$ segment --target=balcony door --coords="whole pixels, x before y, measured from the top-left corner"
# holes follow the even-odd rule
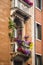
[[[16,28],[17,26],[15,33],[17,38],[22,39],[22,25],[21,20],[17,17],[15,17],[14,21],[16,24]]]

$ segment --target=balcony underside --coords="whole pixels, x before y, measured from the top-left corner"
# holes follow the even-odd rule
[[[13,61],[16,62],[23,62],[21,61],[26,62],[31,56],[32,55],[28,55],[28,56],[24,54],[20,53],[18,54],[13,57],[12,58]]]
[[[24,24],[26,21],[27,20],[32,16],[26,13],[20,9],[16,7],[14,9],[14,13],[13,11],[12,16],[16,16],[22,20],[24,20]]]

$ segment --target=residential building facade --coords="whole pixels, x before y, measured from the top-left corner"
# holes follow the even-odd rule
[[[35,64],[34,58],[35,59],[35,54],[34,53],[35,51],[34,51],[34,6],[31,7],[30,5],[24,4],[24,2],[22,0],[11,0],[11,4],[12,6],[11,6],[11,12],[10,15],[11,15],[11,18],[15,22],[15,21],[19,23],[16,23],[17,24],[20,23],[18,26],[21,26],[22,27],[22,31],[21,32],[22,32],[22,40],[24,40],[24,37],[26,35],[26,36],[29,36],[28,40],[30,41],[33,42],[32,57],[31,58],[27,60],[27,62],[24,62],[24,64],[28,65],[27,64],[31,64],[32,65],[32,64]],[[21,34],[18,34],[18,32],[20,32],[20,31],[17,30],[15,31],[16,33],[15,33],[15,37],[17,37],[17,36],[19,37],[20,36],[21,39]],[[12,42],[11,46],[12,46],[12,44],[15,45],[16,43],[15,44]],[[30,1],[33,2],[33,5],[34,5],[34,2],[33,1],[35,0],[32,1]],[[12,64],[13,64],[13,61],[12,61]],[[15,4],[12,4],[15,3]],[[25,17],[25,16],[27,16]],[[18,19],[20,19],[18,20]],[[22,24],[22,26],[21,25]],[[33,27],[31,28],[31,27]],[[32,57],[34,57],[32,58]],[[19,21],[20,20],[20,21]],[[21,22],[21,23],[20,22]],[[33,22],[33,23],[32,23]],[[18,35],[19,35],[19,36]],[[25,57],[24,57],[25,58]],[[14,59],[15,59],[15,58]],[[16,63],[17,63],[17,62]],[[22,64],[22,63],[21,64]]]
[[[43,4],[42,0],[36,0],[35,3],[35,18],[36,30],[36,40],[35,44],[36,42],[35,47],[35,54],[36,58],[35,63],[37,65],[43,65],[42,62],[43,62],[42,59],[43,55],[43,51],[42,47],[43,43],[42,41],[43,39],[43,35],[42,30],[43,32],[43,27],[42,20],[43,22],[42,17],[43,13],[42,15],[43,7],[42,3]]]
[[[8,31],[8,23],[9,19],[8,19],[10,15],[10,0],[0,0],[0,65],[10,65],[10,57],[9,59],[10,55],[10,51],[9,53],[10,49],[10,46],[9,48],[10,43],[8,33],[9,29]]]
[[[5,1],[1,0],[0,3],[0,65],[42,65],[43,63],[42,64],[43,60],[43,4],[42,0],[31,0],[27,1],[29,0],[25,1],[27,0],[7,0]],[[16,39],[17,37],[21,40],[26,40],[24,38],[25,36],[29,36],[29,38],[27,40],[33,43],[32,51],[31,54],[31,58],[28,58],[25,54],[25,56],[21,54],[19,55],[18,56],[17,50],[18,46],[16,42],[15,41],[15,37]],[[9,17],[16,25],[15,29],[13,29],[14,35],[13,36],[14,38],[11,37],[11,35],[9,38],[9,32],[13,32],[11,31],[13,30],[9,29]],[[12,38],[10,41],[10,37]],[[28,3],[26,2],[28,1]],[[24,58],[21,58],[22,57]]]

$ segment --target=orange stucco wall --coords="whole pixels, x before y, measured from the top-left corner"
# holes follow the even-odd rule
[[[25,24],[25,35],[29,36],[28,40],[31,41],[32,41],[32,37],[31,36],[32,32],[31,27],[31,22],[32,24],[31,18],[27,20]],[[25,64],[26,65],[30,64],[31,65],[32,65],[32,57],[28,60],[27,61]]]
[[[27,20],[25,24],[25,35],[29,36],[28,40],[32,41],[32,37],[31,36],[32,32],[31,27],[31,22],[32,24],[31,18]]]
[[[9,53],[10,49],[10,43],[8,35],[8,23],[9,19],[7,18],[9,18],[10,10],[10,0],[0,0],[0,65],[10,65],[10,51]]]
[[[8,19],[10,15],[10,0],[0,0],[0,65],[10,65],[10,43],[8,35],[9,30],[8,29],[8,23],[9,19]],[[43,47],[42,49],[43,45],[43,10],[41,11],[35,8],[35,22],[39,22],[42,26],[42,41],[36,40],[36,48],[35,46],[36,50],[36,53],[42,54],[43,49],[42,51]],[[32,40],[31,33],[32,35],[31,24],[32,22],[30,18],[25,25],[25,35],[28,35],[29,37],[30,42]],[[29,64],[29,61],[31,65],[32,65],[32,59],[29,59],[31,60],[26,62]]]

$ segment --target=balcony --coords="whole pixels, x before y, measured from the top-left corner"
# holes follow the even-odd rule
[[[33,4],[34,3],[30,2],[30,0],[19,0],[19,1],[29,8],[33,6]]]
[[[32,55],[28,55],[28,56],[19,52],[15,53],[13,53],[11,60],[13,60],[15,62],[22,61],[23,60],[25,63],[31,56]],[[21,59],[22,57],[22,60]],[[19,59],[19,60],[18,61],[18,59]]]
[[[22,8],[22,4],[23,5],[29,8],[33,6],[33,2],[32,2],[29,0],[11,0],[11,8],[18,7],[18,8]]]
[[[27,48],[27,45],[28,45],[28,47],[30,47],[30,44],[32,44],[31,42],[28,42],[28,44],[27,44],[27,42],[26,43],[20,40],[15,40],[17,42],[17,45],[18,45],[17,52],[14,51],[13,54],[11,54],[12,55],[12,60],[17,63],[17,62],[19,62],[23,60],[23,62],[26,62],[31,57],[31,51],[30,51],[30,48]],[[21,59],[23,59],[21,60]],[[26,44],[26,45],[25,44]],[[25,47],[24,47],[25,46]],[[19,59],[19,60],[18,60]]]
[[[24,21],[25,24],[26,21],[27,20],[32,16],[28,14],[20,9],[16,7],[14,8],[16,9],[11,10],[11,16],[18,17],[19,19]]]
[[[29,14],[29,8],[32,7],[31,2],[29,4],[25,2],[23,1],[25,0],[12,0],[11,3],[11,10],[17,8],[21,9],[22,10],[28,14]]]

